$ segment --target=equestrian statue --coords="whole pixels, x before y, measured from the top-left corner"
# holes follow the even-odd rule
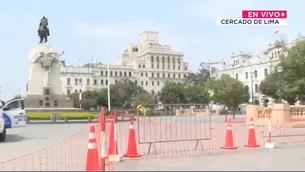
[[[47,37],[50,36],[48,25],[48,20],[44,15],[43,17],[40,21],[38,32],[38,36],[40,37],[40,43],[44,42],[43,41],[43,39],[45,44],[48,40]]]

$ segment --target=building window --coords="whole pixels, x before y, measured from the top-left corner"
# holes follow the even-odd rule
[[[141,66],[144,68],[145,68],[145,65]]]
[[[97,80],[95,78],[94,83],[94,85],[97,85]]]
[[[189,68],[185,67],[185,71],[189,70],[187,69]]]
[[[90,85],[90,80],[91,79],[87,78],[87,85]]]
[[[141,81],[141,85],[143,86],[143,81]]]
[[[170,57],[168,57],[167,62],[170,63]]]
[[[238,80],[238,73],[236,73],[235,76],[236,80]]]
[[[146,86],[148,86],[148,81],[146,81]]]
[[[170,78],[170,73],[168,73],[168,78]]]
[[[165,65],[162,65],[162,69],[165,69]]]
[[[154,77],[154,73],[152,71],[151,76]]]
[[[68,88],[67,93],[68,96],[69,94],[70,96],[71,92]]]
[[[132,75],[132,73],[130,71],[129,74],[130,78]]]
[[[157,81],[157,85],[159,86],[160,85],[160,81]]]
[[[152,55],[151,58],[151,62],[154,62],[154,59]]]
[[[165,62],[164,57],[163,55],[162,57],[162,62],[164,63]]]
[[[67,78],[67,85],[70,85],[70,78]]]
[[[154,64],[151,64],[151,68],[154,68]]]
[[[165,73],[163,73],[163,78],[165,78]]]
[[[179,64],[178,69],[179,71],[181,68]]]
[[[168,69],[170,69],[170,65],[168,65]]]
[[[175,65],[173,65],[173,69],[175,69]]]
[[[159,56],[157,56],[157,62],[159,62]]]
[[[154,81],[152,81],[152,86],[154,86]]]
[[[104,83],[104,80],[101,80],[101,85],[105,84]]]
[[[134,82],[136,86],[138,83],[137,81]]]
[[[110,76],[114,75],[113,74],[112,70],[111,72],[110,70]]]
[[[128,73],[124,72],[124,76],[127,76],[127,74]]]
[[[108,76],[108,71],[105,72],[106,76]]]
[[[258,84],[255,84],[255,92],[257,93],[259,89]]]
[[[101,71],[101,76],[103,76],[103,71]]]
[[[245,72],[245,78],[248,79],[248,72]]]
[[[268,70],[266,69],[264,69],[264,73],[266,77],[268,74]]]
[[[175,57],[172,58],[173,62],[174,64],[175,62]]]
[[[120,70],[119,75],[122,76],[122,72]]]
[[[75,93],[78,93],[78,90],[75,90]]]
[[[141,68],[141,65],[138,65],[138,68]]]
[[[115,76],[117,76],[117,71],[115,71]]]
[[[75,85],[78,85],[78,79],[76,77],[75,81]]]
[[[108,80],[105,80],[105,84],[108,85]]]
[[[148,73],[145,73],[145,76],[148,77]]]
[[[182,63],[181,62],[179,57],[178,60],[178,64]]]
[[[157,69],[159,69],[159,65],[157,65]]]
[[[178,77],[181,78],[181,74],[178,74]]]
[[[159,74],[160,73],[157,73],[157,77],[160,77]]]
[[[79,78],[79,85],[82,85],[82,78]]]
[[[257,70],[255,70],[254,73],[255,78],[257,78]]]
[[[115,84],[119,83],[117,82],[119,81],[115,80]]]
[[[143,73],[141,73],[141,77],[143,77]]]
[[[173,78],[176,78],[176,76],[177,75],[173,74]]]

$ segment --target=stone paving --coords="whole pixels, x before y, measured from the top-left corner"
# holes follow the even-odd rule
[[[305,170],[305,144],[279,144],[277,149],[271,149],[259,148],[247,153],[235,153],[217,156],[188,157],[182,158],[149,158],[131,159],[120,162],[116,164],[116,170]]]

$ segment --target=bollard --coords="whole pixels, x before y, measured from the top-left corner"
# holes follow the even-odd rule
[[[30,121],[28,117],[26,117],[26,124],[29,124],[29,120]]]
[[[92,122],[92,117],[90,115],[88,118],[88,122]]]
[[[56,116],[52,116],[52,122],[55,123],[56,123]]]
[[[64,122],[67,123],[68,123],[68,117],[66,115],[64,118]]]

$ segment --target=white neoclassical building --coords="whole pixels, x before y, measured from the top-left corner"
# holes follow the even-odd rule
[[[108,64],[97,63],[84,65],[83,67],[67,66],[62,66],[61,70],[62,88],[64,94],[68,95],[72,93],[77,92],[81,89],[84,91],[90,89],[95,89],[106,88],[108,83],[113,84],[124,78],[128,78],[138,85],[142,87],[149,92],[153,91],[156,93],[162,89],[166,81],[171,81],[182,82],[185,76],[190,72],[188,68],[188,63],[184,62],[184,53],[172,50],[169,45],[163,45],[159,43],[158,32],[146,31],[139,35],[139,44],[128,44],[121,49],[120,56],[115,61],[110,64],[109,80],[108,82],[107,75],[108,75],[107,68]]]
[[[259,92],[259,88],[260,82],[264,80],[264,79],[268,74],[277,70],[277,66],[280,61],[280,55],[282,52],[281,48],[276,48],[275,44],[270,44],[267,50],[260,56],[256,56],[251,53],[244,52],[240,51],[239,53],[232,53],[231,60],[231,64],[227,64],[223,61],[215,62],[208,62],[203,65],[210,68],[211,74],[215,77],[219,77],[223,74],[227,74],[234,78],[238,79],[240,81],[245,85],[249,86],[250,102],[257,100],[262,104],[266,100],[270,102],[271,98],[264,95]]]

